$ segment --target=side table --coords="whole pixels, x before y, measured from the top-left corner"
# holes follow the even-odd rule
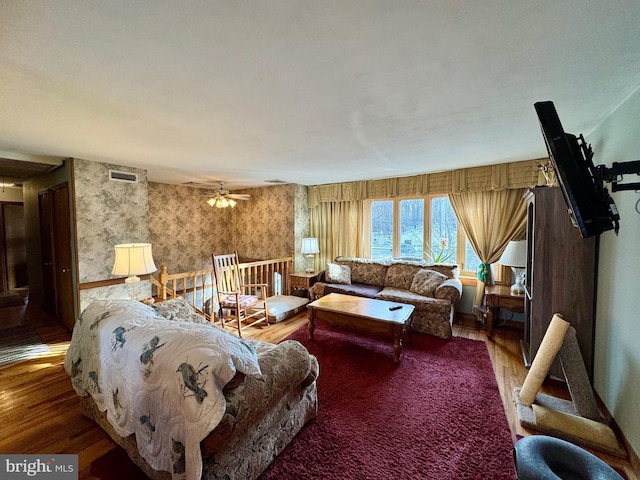
[[[288,295],[292,295],[294,290],[303,289],[307,290],[307,296],[309,293],[309,289],[316,283],[321,272],[314,272],[310,273],[304,272],[297,272],[293,273],[290,273],[288,277]]]
[[[493,332],[495,320],[498,318],[500,308],[504,308],[513,312],[520,313],[524,313],[524,295],[515,295],[511,294],[509,286],[501,285],[494,285],[485,287],[485,302],[487,309],[487,337],[493,340]]]

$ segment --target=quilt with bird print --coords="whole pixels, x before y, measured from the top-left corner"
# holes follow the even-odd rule
[[[81,396],[91,395],[100,410],[106,411],[108,420],[121,437],[135,434],[140,455],[155,469],[171,472],[173,479],[200,480],[202,469],[200,443],[219,423],[225,412],[226,402],[221,390],[239,372],[249,375],[261,375],[254,346],[213,325],[166,319],[149,306],[133,300],[96,300],[85,309],[75,325],[71,343],[65,359],[65,370],[69,375],[76,393]]]

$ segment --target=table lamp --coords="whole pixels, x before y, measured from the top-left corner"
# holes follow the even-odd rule
[[[125,283],[127,287],[130,298],[136,301],[138,293],[138,287],[140,279],[137,275],[142,275],[152,273],[157,270],[152,257],[151,243],[132,243],[130,244],[123,244],[115,245],[115,260],[111,275],[126,275]]]
[[[319,253],[319,249],[318,242],[317,238],[303,238],[302,241],[301,253],[306,256],[311,266],[304,271],[307,273],[313,273],[314,271],[313,258],[315,254]]]
[[[514,277],[515,282],[511,287],[511,294],[516,295],[523,295],[525,292],[524,282],[526,271],[526,240],[519,240],[517,241],[510,241],[498,262],[503,265],[511,267]]]

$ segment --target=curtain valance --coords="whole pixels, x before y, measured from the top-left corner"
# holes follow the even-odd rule
[[[469,192],[523,188],[545,183],[544,177],[539,167],[540,163],[547,161],[546,159],[524,161],[485,166],[412,176],[311,186],[308,187],[308,205],[311,209],[324,202],[337,202],[383,198],[388,198]]]

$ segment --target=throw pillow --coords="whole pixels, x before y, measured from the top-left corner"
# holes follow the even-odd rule
[[[195,312],[192,306],[182,297],[175,297],[177,298],[155,303],[149,306],[166,319],[171,320],[199,323],[209,323],[205,318]]]
[[[327,263],[327,268],[326,279],[327,283],[344,284],[351,284],[351,271],[349,266],[345,265],[341,265],[333,263]]]
[[[447,278],[447,276],[441,273],[432,270],[424,269],[420,269],[415,275],[411,284],[410,291],[417,294],[429,297],[435,297],[435,291]]]

